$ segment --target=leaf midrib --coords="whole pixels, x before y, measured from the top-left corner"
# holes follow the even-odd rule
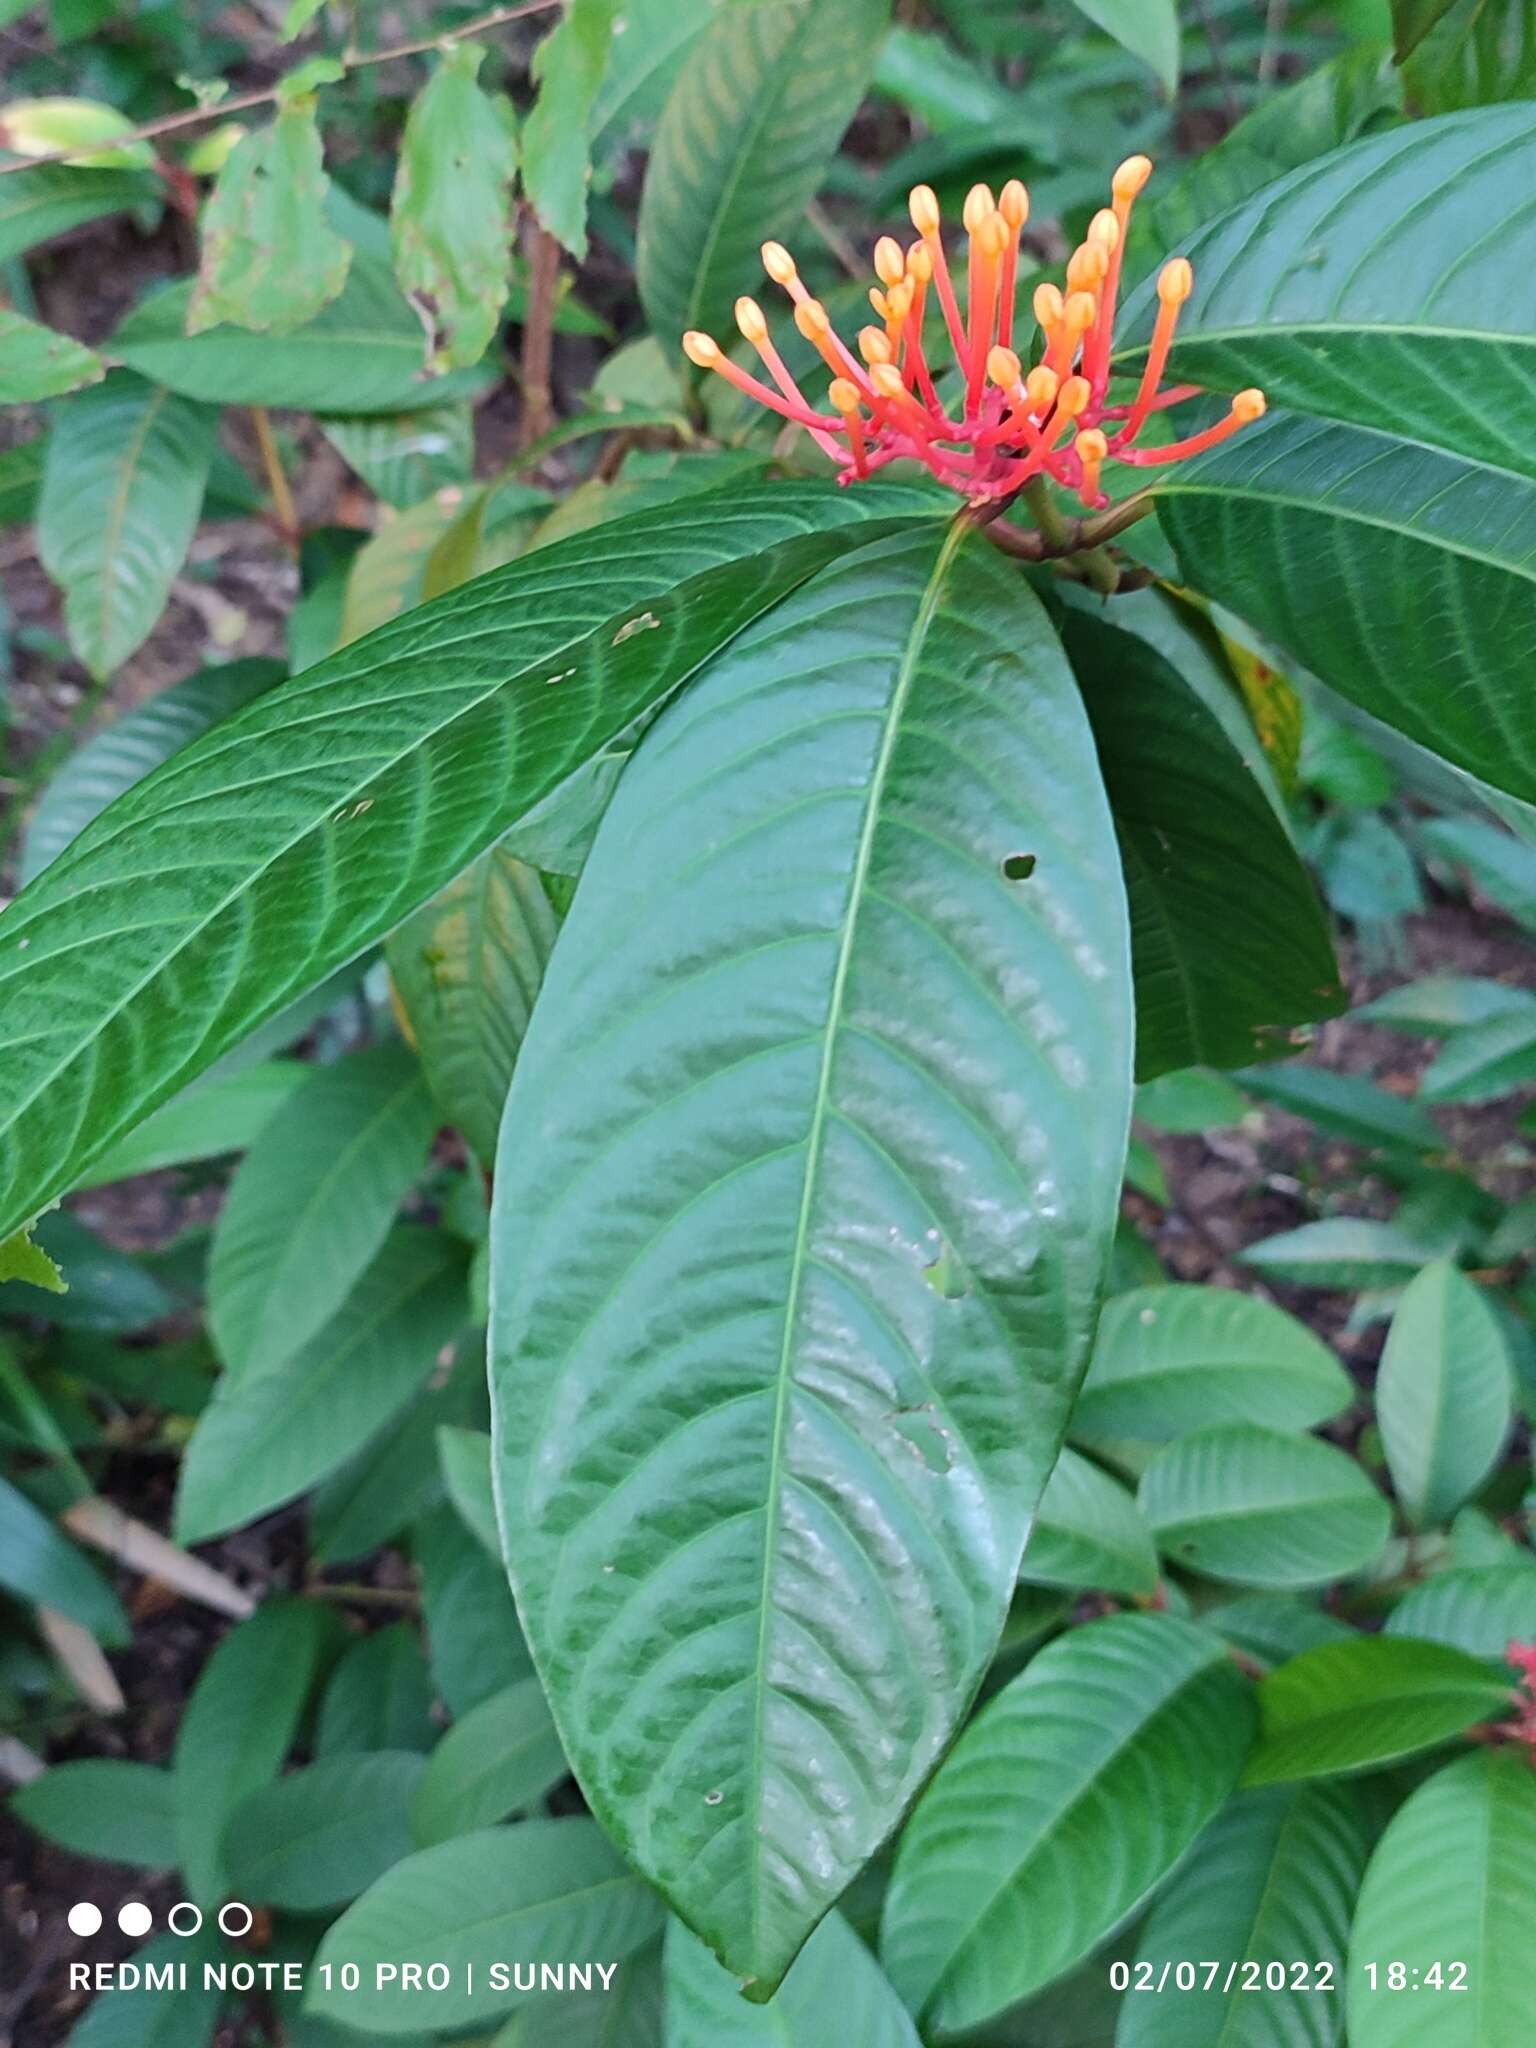
[[[843,1006],[875,840],[882,818],[882,799],[921,656],[951,564],[969,529],[958,519],[944,538],[915,614],[896,682],[887,705],[880,744],[871,770],[823,1030],[823,1050],[805,1143],[805,1173],[790,1260],[767,1477],[762,1571],[758,1595],[759,1619],[755,1659],[751,1773],[745,1804],[749,1816],[760,1811],[765,1760],[764,1721],[769,1689],[765,1677],[771,1621],[775,1611],[772,1593],[785,1483],[783,1453],[793,1384],[792,1353],[809,1253],[812,1210],[819,1183],[822,1142],[831,1103],[831,1075],[841,1032]],[[761,1940],[762,1862],[756,1851],[754,1822],[754,1851],[751,1861],[751,1926],[755,1949]]]

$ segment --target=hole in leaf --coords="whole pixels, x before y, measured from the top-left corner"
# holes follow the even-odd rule
[[[1037,862],[1034,853],[1012,853],[1003,858],[1001,865],[1003,876],[1010,881],[1022,881],[1031,877],[1035,870]]]

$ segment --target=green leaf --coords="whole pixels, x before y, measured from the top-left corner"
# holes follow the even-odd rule
[[[0,1283],[23,1283],[59,1296],[68,1292],[68,1285],[54,1259],[32,1239],[31,1227],[24,1227],[0,1242]]]
[[[764,0],[748,9],[724,8],[695,44],[668,100],[649,160],[638,223],[637,279],[648,320],[660,339],[673,346],[686,329],[720,330],[735,298],[759,277],[758,251],[763,238],[789,232],[813,197],[866,88],[890,13],[889,0]]]
[[[1480,1750],[1442,1770],[1412,1794],[1387,1828],[1367,1870],[1352,1930],[1347,1991],[1347,2018],[1351,2048],[1522,2048],[1529,2034],[1530,1982],[1526,1936],[1536,1914],[1536,1776],[1521,1749]],[[1404,1964],[1404,1982],[1424,1987],[1414,1993],[1400,1988],[1387,1971],[1390,1960]],[[1433,1986],[1465,1986],[1452,1995]]]
[[[1536,1080],[1536,1005],[1528,997],[1522,1007],[1452,1032],[1422,1077],[1419,1091],[1425,1099],[1437,1102],[1480,1103],[1495,1100]]]
[[[332,1471],[397,1416],[428,1381],[444,1350],[462,1331],[469,1316],[464,1249],[445,1233],[404,1225],[390,1234],[335,1314],[297,1349],[250,1361],[223,1376],[186,1449],[178,1488],[176,1523],[179,1541],[193,1544],[254,1519],[302,1493]],[[310,1220],[308,1253],[324,1261],[341,1254],[321,1243],[328,1216]],[[358,1201],[356,1191],[334,1198],[338,1210]]]
[[[23,317],[9,308],[0,305],[0,404],[21,404],[53,398],[100,380],[105,374],[105,365],[97,354],[71,338]]]
[[[87,1629],[98,1641],[112,1647],[123,1647],[132,1637],[128,1621],[110,1585],[59,1528],[10,1482],[0,1477],[0,1587],[23,1601],[48,1606]]]
[[[1248,1103],[1227,1077],[1203,1068],[1187,1068],[1141,1083],[1136,1090],[1134,1110],[1137,1123],[1160,1132],[1183,1135],[1197,1135],[1239,1124],[1248,1113]]]
[[[476,1536],[491,1555],[499,1557],[500,1549],[491,1470],[491,1439],[486,1431],[444,1427],[437,1432],[437,1447],[445,1489],[466,1528]]]
[[[1356,1463],[1328,1442],[1249,1424],[1216,1426],[1176,1440],[1157,1455],[1142,1477],[1137,1499],[1162,1552],[1172,1564],[1215,1578],[1258,1587],[1297,1588],[1323,1584],[1365,1566],[1379,1554],[1391,1530],[1387,1503]]]
[[[815,1929],[775,1996],[765,2005],[750,2004],[741,1997],[738,1985],[687,1927],[675,1919],[668,1925],[665,1952],[666,2048],[824,2048],[832,2014],[840,2037],[860,2048],[919,2048],[919,2038],[911,2018],[877,1962],[840,1913],[833,1912]]]
[[[1441,1744],[1479,1723],[1507,1717],[1515,1700],[1511,1675],[1497,1676],[1484,1661],[1442,1644],[1385,1635],[1358,1635],[1307,1650],[1266,1677],[1259,1685],[1260,1734],[1245,1771],[1245,1783],[1266,1784],[1374,1769]]]
[[[568,1773],[569,1768],[538,1679],[530,1676],[482,1701],[453,1726],[434,1750],[415,1796],[411,1819],[416,1843],[424,1847],[484,1827],[537,1805]]]
[[[210,2048],[226,1994],[220,1990],[216,1971],[210,1980],[207,1969],[222,1960],[223,1944],[211,1922],[190,1938],[165,1933],[134,1952],[133,1961],[146,1972],[187,1969],[187,1989],[170,1995],[143,1982],[130,1988],[115,1986],[98,1994],[69,2035],[66,2048]]]
[[[897,537],[851,553],[735,642],[647,735],[605,815],[513,1076],[494,1178],[493,1368],[501,1523],[523,1617],[563,1738],[593,1810],[737,1975],[769,1994],[812,1925],[871,1855],[940,1755],[991,1654],[1090,1336],[1118,1198],[1130,1094],[1128,946],[1112,830],[1072,675],[1027,584],[957,530]],[[806,1801],[827,1817],[811,1858],[801,1830]],[[695,1655],[676,1652],[703,1614],[714,1621]],[[808,1657],[825,1676],[809,1689],[787,1677]],[[1036,856],[1027,881],[1008,870],[1020,850]]]
[[[161,177],[147,170],[82,168],[71,164],[50,164],[9,171],[0,181],[0,263],[4,263],[73,228],[108,215],[161,204],[166,194]]]
[[[301,1713],[336,1623],[317,1603],[289,1597],[269,1600],[225,1636],[203,1666],[181,1718],[174,1758],[179,1858],[189,1898],[210,1909],[230,1894],[219,1851],[227,1822],[246,1796],[273,1780],[295,1736]]]
[[[1406,59],[1436,24],[1455,5],[1455,0],[1390,0],[1394,34],[1394,53],[1399,63]]]
[[[460,404],[426,407],[399,415],[343,417],[335,416],[317,421],[324,435],[383,503],[402,510],[446,486],[468,484],[473,468],[473,424],[469,406]]]
[[[1218,1606],[1202,1610],[1201,1621],[1266,1669],[1284,1662],[1319,1643],[1347,1639],[1353,1632],[1343,1623],[1299,1595],[1261,1592],[1241,1595]]]
[[[1431,976],[1396,988],[1352,1011],[1355,1018],[1413,1034],[1436,1037],[1507,1014],[1536,1012],[1536,1003],[1527,991],[1478,976]]]
[[[1161,521],[1179,557],[1181,580],[1232,608],[1345,698],[1432,751],[1518,797],[1536,795],[1536,704],[1529,690],[1525,632],[1536,584],[1536,484],[1417,443],[1292,415],[1274,414],[1212,453],[1164,474],[1157,488]],[[1366,381],[1385,389],[1389,379],[1366,372]]]
[[[1401,1285],[1435,1257],[1435,1247],[1419,1243],[1394,1224],[1350,1217],[1333,1217],[1306,1224],[1258,1241],[1235,1255],[1240,1262],[1265,1275],[1314,1288],[1379,1288]]]
[[[619,0],[569,0],[560,21],[534,52],[531,69],[539,93],[525,125],[523,148],[523,183],[540,224],[580,261],[587,253],[586,216],[591,170],[589,134],[590,116],[607,67]]]
[[[423,1517],[414,1532],[413,1544],[421,1575],[423,1608],[435,1685],[454,1717],[462,1718],[495,1693],[530,1675],[531,1662],[503,1567],[491,1557],[450,1505],[442,1504]]]
[[[1316,889],[1267,795],[1212,712],[1157,648],[1091,614],[1072,612],[1063,635],[1091,719],[1125,868],[1136,984],[1137,1074],[1143,1079],[1196,1064],[1235,1067],[1284,1038],[1285,1028],[1340,1012],[1347,1003]]]
[[[1028,1583],[1107,1591],[1133,1597],[1153,1594],[1159,1580],[1159,1566],[1151,1537],[1131,1496],[1120,1483],[1084,1457],[1064,1447],[1043,1495],[1025,1550],[1019,1577]]]
[[[1172,1617],[1120,1615],[1092,1623],[1050,1643],[968,1728],[920,1801],[901,1838],[881,1929],[881,1956],[905,2002],[935,2032],[970,2028],[1059,1978],[1134,1911],[1183,1856],[1235,1784],[1254,1727],[1251,1692],[1216,1636]]]
[[[76,749],[51,779],[28,824],[20,866],[23,881],[29,881],[67,846],[107,804],[184,746],[283,678],[283,663],[263,657],[252,657],[201,670],[120,715]]]
[[[11,1794],[10,1811],[39,1834],[76,1854],[131,1865],[165,1869],[176,1862],[173,1779],[168,1771],[142,1763],[106,1758],[89,1758],[56,1765]]]
[[[387,518],[352,559],[347,579],[338,645],[344,647],[419,606],[426,596],[441,594],[428,583],[438,545],[462,514],[466,490],[460,485],[446,485],[420,503]]]
[[[425,1166],[437,1119],[417,1063],[400,1043],[382,1043],[321,1069],[276,1114],[238,1168],[215,1232],[209,1270],[208,1313],[215,1342],[234,1379],[251,1378],[287,1361],[334,1316],[382,1245],[396,1211]]]
[[[1360,1075],[1339,1073],[1308,1064],[1290,1064],[1246,1069],[1235,1077],[1246,1092],[1359,1145],[1377,1149],[1442,1152],[1446,1141],[1433,1121],[1420,1106],[1373,1084]]]
[[[465,42],[445,44],[430,80],[412,104],[405,124],[391,203],[391,231],[397,280],[422,319],[427,338],[427,368],[434,373],[478,362],[494,336],[510,284],[512,224],[511,185],[518,155],[510,115],[498,108],[476,81],[485,46]],[[553,34],[569,39],[574,21],[590,12],[590,0],[580,0]]]
[[[1416,1527],[1443,1525],[1480,1488],[1497,1463],[1513,1422],[1513,1378],[1503,1331],[1478,1286],[1443,1258],[1426,1267],[1408,1285],[1396,1310],[1382,1356],[1374,1394],[1383,1447],[1396,1494],[1408,1520]]]
[[[354,1644],[339,1660],[321,1699],[314,1745],[317,1758],[359,1751],[404,1750],[428,1751],[437,1743],[440,1732],[432,1717],[432,1690],[420,1641],[412,1624],[401,1622],[373,1631]]]
[[[1255,1790],[1237,1794],[1212,1823],[1149,1916],[1137,1947],[1132,1982],[1147,1968],[1157,1993],[1126,1998],[1115,2048],[1232,2048],[1261,2040],[1286,2048],[1330,2048],[1338,2040],[1340,1995],[1351,1916],[1375,1834],[1370,1809],[1354,1787],[1329,1785]],[[1192,1989],[1179,1980],[1178,1967],[1194,1961],[1197,1973]],[[1258,1966],[1258,1985],[1248,1982],[1244,1963]],[[1283,1983],[1274,1983],[1273,1965],[1284,1962]]]
[[[1501,470],[1536,475],[1536,455],[1510,427],[1527,405],[1536,327],[1536,222],[1509,207],[1508,194],[1536,181],[1536,109],[1528,102],[1414,122],[1358,141],[1279,179],[1216,220],[1186,247],[1198,284],[1180,323],[1169,374],[1221,393],[1261,385],[1274,405],[1446,449]],[[1156,302],[1149,286],[1125,311],[1126,368],[1139,367]],[[1395,496],[1381,475],[1378,507],[1390,515]]]
[[[305,2011],[386,2036],[409,2031],[426,2021],[436,2030],[457,2030],[511,2010],[525,1995],[511,1986],[511,1961],[548,1957],[619,1962],[653,1936],[662,1924],[659,1904],[589,1819],[534,1820],[457,1837],[406,1858],[387,1873],[327,1931],[317,1955],[319,1969],[331,1965],[332,1987],[312,1969]],[[397,1984],[376,1982],[378,1965],[447,1963],[454,1979],[449,1989],[432,1995],[429,2013],[401,1996]],[[339,1979],[348,1962],[361,1968],[361,1988],[346,1992]],[[491,1966],[505,1964],[506,1986],[497,1987]]]
[[[1152,68],[1170,99],[1177,93],[1180,75],[1180,31],[1176,0],[1074,0],[1080,12],[1129,51]]]
[[[1478,817],[1448,817],[1425,820],[1418,830],[1418,839],[1446,862],[1467,871],[1478,891],[1529,927],[1536,924],[1536,846]]]
[[[291,41],[300,36],[320,12],[327,0],[290,0],[282,19],[281,34],[283,41]]]
[[[496,2038],[492,2048],[666,2048],[664,2037],[662,1942],[658,1937],[626,1958],[611,1980],[610,1990],[566,1990],[533,1997],[522,2004]]]
[[[425,1770],[423,1757],[412,1752],[383,1752],[332,1757],[293,1772],[254,1792],[237,1807],[223,1837],[222,1857],[229,1884],[241,1900],[297,1912],[324,1911],[352,1901],[414,1850],[409,1811]]]
[[[1518,1563],[1473,1566],[1439,1572],[1410,1589],[1389,1615],[1384,1626],[1388,1635],[1446,1644],[1490,1661],[1502,1659],[1509,1643],[1536,1644],[1536,1570],[1528,1557]]]
[[[76,1179],[92,1158],[266,1019],[369,945],[538,805],[579,792],[605,749],[627,750],[637,728],[719,647],[847,545],[837,529],[885,514],[926,520],[927,495],[872,487],[856,502],[833,486],[770,486],[683,502],[543,551],[450,594],[257,701],[121,798],[0,917],[0,1047],[8,1082],[0,1117],[0,1234],[15,1228]],[[172,868],[163,840],[165,812],[174,811],[176,847],[196,846],[196,858]],[[251,793],[252,759],[270,762]]]
[[[490,1163],[511,1074],[560,924],[541,874],[500,847],[491,848],[403,924],[388,942],[386,957],[433,1095],[445,1119],[460,1130],[480,1160]]]
[[[312,1069],[297,1060],[280,1060],[240,1070],[193,1087],[152,1115],[104,1154],[84,1177],[81,1186],[95,1186],[168,1167],[215,1158],[248,1148],[290,1097],[312,1078]]]
[[[186,332],[191,337],[222,323],[274,335],[288,335],[311,320],[342,292],[353,257],[352,245],[331,227],[325,205],[328,186],[314,98],[305,95],[281,98],[273,123],[244,135],[223,165],[203,214],[200,270],[187,307]]]
[[[1101,1317],[1088,1373],[1072,1413],[1070,1434],[1080,1441],[1127,1440],[1162,1443],[1215,1424],[1249,1422],[1277,1429],[1305,1430],[1341,1412],[1355,1398],[1354,1386],[1331,1352],[1303,1323],[1269,1302],[1225,1288],[1163,1284],[1112,1298]]]
[[[49,1213],[34,1226],[37,1242],[31,1250],[45,1254],[54,1278],[41,1280],[42,1291],[35,1293],[18,1279],[4,1303],[12,1314],[30,1314],[62,1327],[110,1335],[128,1335],[171,1314],[179,1305],[176,1297],[163,1286],[143,1259],[106,1243],[71,1213]],[[55,1285],[60,1270],[67,1284]]]
[[[317,1562],[335,1564],[359,1559],[402,1533],[415,1519],[442,1502],[442,1486],[434,1454],[438,1427],[484,1421],[485,1400],[483,1341],[465,1343],[444,1381],[433,1386],[409,1411],[315,1491],[309,1503],[310,1538]],[[529,1667],[525,1653],[519,1669],[508,1676],[519,1675]],[[507,1591],[503,1612],[514,1612]],[[492,1604],[493,1622],[501,1616]],[[507,1587],[503,1572],[499,1587]]]
[[[624,0],[621,32],[617,32],[609,61],[588,113],[588,133],[594,146],[620,147],[641,130],[647,140],[685,58],[719,7],[731,0]]]
[[[65,625],[73,649],[94,675],[104,677],[137,649],[159,619],[196,527],[211,459],[216,419],[210,411],[127,373],[114,373],[106,382],[59,405],[48,446],[37,516],[38,554],[51,579],[63,590]]]
[[[1512,100],[1529,99],[1536,88],[1536,11],[1531,0],[1453,0],[1402,67],[1405,95],[1415,114],[1438,114]]]

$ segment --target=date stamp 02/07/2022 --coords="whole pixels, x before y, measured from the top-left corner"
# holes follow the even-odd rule
[[[1316,1961],[1176,1959],[1116,1961],[1109,1966],[1111,1989],[1127,1993],[1214,1993],[1222,1995],[1271,1992],[1334,1994],[1344,1989],[1337,1965],[1331,1960]],[[1355,1964],[1360,1985],[1366,1993],[1387,1992],[1459,1993],[1472,1989],[1467,1963],[1451,1959],[1420,1962],[1386,1959]]]

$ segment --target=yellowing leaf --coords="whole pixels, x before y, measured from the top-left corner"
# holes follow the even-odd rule
[[[541,90],[525,127],[523,154],[524,186],[542,226],[579,260],[587,253],[586,212],[591,170],[587,118],[604,76],[618,0],[571,0],[560,23],[535,52],[532,69]]]
[[[133,135],[132,123],[113,107],[86,99],[57,96],[12,102],[0,109],[0,147],[23,157],[49,156],[80,145],[92,145],[65,159],[70,166],[118,168],[153,165],[154,155],[150,143],[137,139],[117,141]]]
[[[44,1250],[33,1242],[30,1234],[31,1226],[27,1226],[0,1242],[0,1283],[7,1281],[23,1281],[55,1294],[64,1294],[69,1290],[59,1268]]]
[[[428,340],[428,366],[433,372],[475,364],[491,341],[508,292],[511,258],[511,183],[516,167],[516,142],[509,118],[476,82],[484,47],[466,42],[446,48],[433,76],[413,105],[406,124],[390,213],[396,277],[424,322]]]
[[[224,165],[204,214],[202,262],[188,308],[186,330],[191,336],[223,322],[281,335],[306,323],[343,290],[351,259],[351,246],[329,226],[324,205],[328,183],[313,100],[303,95],[282,102],[273,124],[240,140]]]

